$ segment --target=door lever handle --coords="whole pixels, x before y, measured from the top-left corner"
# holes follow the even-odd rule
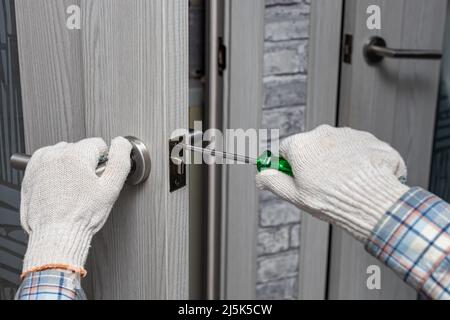
[[[419,50],[397,49],[388,48],[386,42],[382,37],[374,36],[368,40],[363,49],[364,56],[368,64],[373,65],[381,62],[384,58],[403,59],[435,60],[441,59],[443,55],[441,51],[435,50]]]
[[[125,137],[132,145],[132,150],[130,155],[131,159],[131,170],[126,182],[127,184],[135,186],[144,183],[148,178],[151,171],[151,162],[149,150],[142,141],[134,137],[129,136]],[[11,166],[16,170],[25,171],[28,164],[32,156],[21,154],[13,154],[10,159]],[[99,165],[96,170],[96,174],[100,176],[104,173],[107,161],[107,157],[106,157],[99,160]]]

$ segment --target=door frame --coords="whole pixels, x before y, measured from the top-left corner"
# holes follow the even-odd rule
[[[223,128],[259,128],[261,124],[261,115],[263,86],[262,82],[264,47],[264,27],[265,5],[263,1],[257,0],[246,1],[224,0],[224,42],[227,48],[227,69],[224,73],[223,96]],[[257,229],[259,218],[259,194],[255,188],[246,191],[244,197],[237,192],[239,185],[254,186],[254,172],[224,167],[222,173],[222,228],[221,297],[228,299],[254,298],[256,294],[256,255]],[[308,80],[308,93],[306,111],[306,130],[311,130],[321,124],[336,125],[338,104],[342,15],[344,0],[316,0],[311,2]],[[330,226],[306,214],[302,214],[300,237],[300,258],[298,299],[326,299],[327,293],[329,242]],[[243,207],[248,214],[237,214]],[[256,112],[241,112],[247,108]],[[328,88],[325,93],[319,89],[324,87]],[[247,229],[247,235],[241,231]],[[247,19],[250,15],[255,19]],[[233,116],[239,112],[239,117]],[[249,26],[250,21],[254,22]]]
[[[263,91],[262,77],[263,71],[265,2],[260,0],[210,0],[209,5],[210,17],[207,25],[209,42],[208,49],[209,53],[208,92],[208,119],[222,129],[258,129],[261,125],[261,114]],[[248,166],[209,166],[208,193],[214,197],[209,196],[206,214],[209,220],[207,234],[208,243],[207,254],[207,275],[206,292],[207,298],[234,299],[254,299],[256,295],[256,250],[259,207],[259,197],[255,182],[256,170],[249,170]],[[225,58],[225,69],[218,70],[217,65],[219,45],[223,51],[219,53]],[[243,190],[242,186],[248,186]]]
[[[309,51],[308,64],[308,84],[306,114],[306,131],[312,130],[318,126],[324,124],[335,126],[337,122],[339,89],[339,81],[341,54],[341,40],[344,0],[316,0],[311,2]],[[300,248],[298,298],[302,300],[322,300],[327,298],[327,289],[329,254],[330,226],[306,213],[302,213],[300,233]]]

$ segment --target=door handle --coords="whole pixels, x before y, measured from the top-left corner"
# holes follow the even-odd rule
[[[368,64],[373,65],[381,62],[384,58],[403,59],[433,60],[437,60],[441,59],[443,55],[441,51],[435,50],[420,50],[396,49],[388,48],[386,41],[382,38],[378,36],[375,36],[370,38],[364,46],[363,53],[364,51],[364,56]]]
[[[125,137],[132,145],[132,150],[130,155],[131,159],[131,170],[126,182],[127,184],[135,186],[144,183],[148,178],[151,171],[151,160],[149,151],[143,142],[137,138],[129,136]],[[13,154],[10,159],[11,166],[16,170],[25,171],[28,164],[32,156],[21,154]],[[103,174],[105,170],[107,161],[107,157],[106,157],[99,160],[99,165],[96,170],[96,174],[99,176]]]

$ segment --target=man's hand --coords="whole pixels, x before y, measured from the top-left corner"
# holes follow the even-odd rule
[[[300,208],[323,220],[342,227],[359,240],[366,241],[372,230],[385,213],[409,188],[398,181],[400,177],[406,177],[407,170],[404,162],[400,154],[387,144],[380,141],[371,134],[346,128],[333,128],[329,126],[321,126],[313,131],[288,138],[281,145],[281,155],[287,159],[292,167],[295,178],[273,170],[264,171],[257,176],[257,185],[262,189],[269,190]]]
[[[85,273],[83,268],[93,235],[100,230],[105,223],[113,205],[118,197],[130,170],[130,153],[133,146],[125,139],[120,137],[113,140],[109,153],[107,146],[101,138],[86,139],[75,144],[62,143],[38,150],[33,156],[27,168],[22,186],[21,217],[21,224],[28,234],[30,238],[23,269],[24,273],[52,268],[63,268],[78,272]],[[95,174],[100,156],[107,154],[109,159],[104,173],[100,178]]]

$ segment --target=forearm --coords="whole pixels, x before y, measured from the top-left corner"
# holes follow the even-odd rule
[[[420,292],[432,299],[450,299],[450,205],[436,196],[420,188],[412,188],[397,202],[389,209],[372,232],[366,244],[367,251],[391,268],[407,283]]]
[[[80,277],[78,274],[64,270],[48,270],[46,271],[29,273],[24,279],[19,289],[16,294],[15,300],[86,300],[85,294],[80,285]]]
[[[286,175],[275,170],[268,170],[258,174],[256,181],[259,188],[268,190],[316,217],[344,229],[357,239],[366,244],[367,250],[394,270],[409,284],[429,297],[436,299],[450,299],[450,205],[428,192],[419,188],[411,188],[401,183],[408,176],[405,162],[399,153],[389,145],[379,140],[369,133],[346,128],[333,128],[329,126],[321,126],[312,131],[287,138],[281,143],[280,153],[290,164],[293,170],[293,177]]]

